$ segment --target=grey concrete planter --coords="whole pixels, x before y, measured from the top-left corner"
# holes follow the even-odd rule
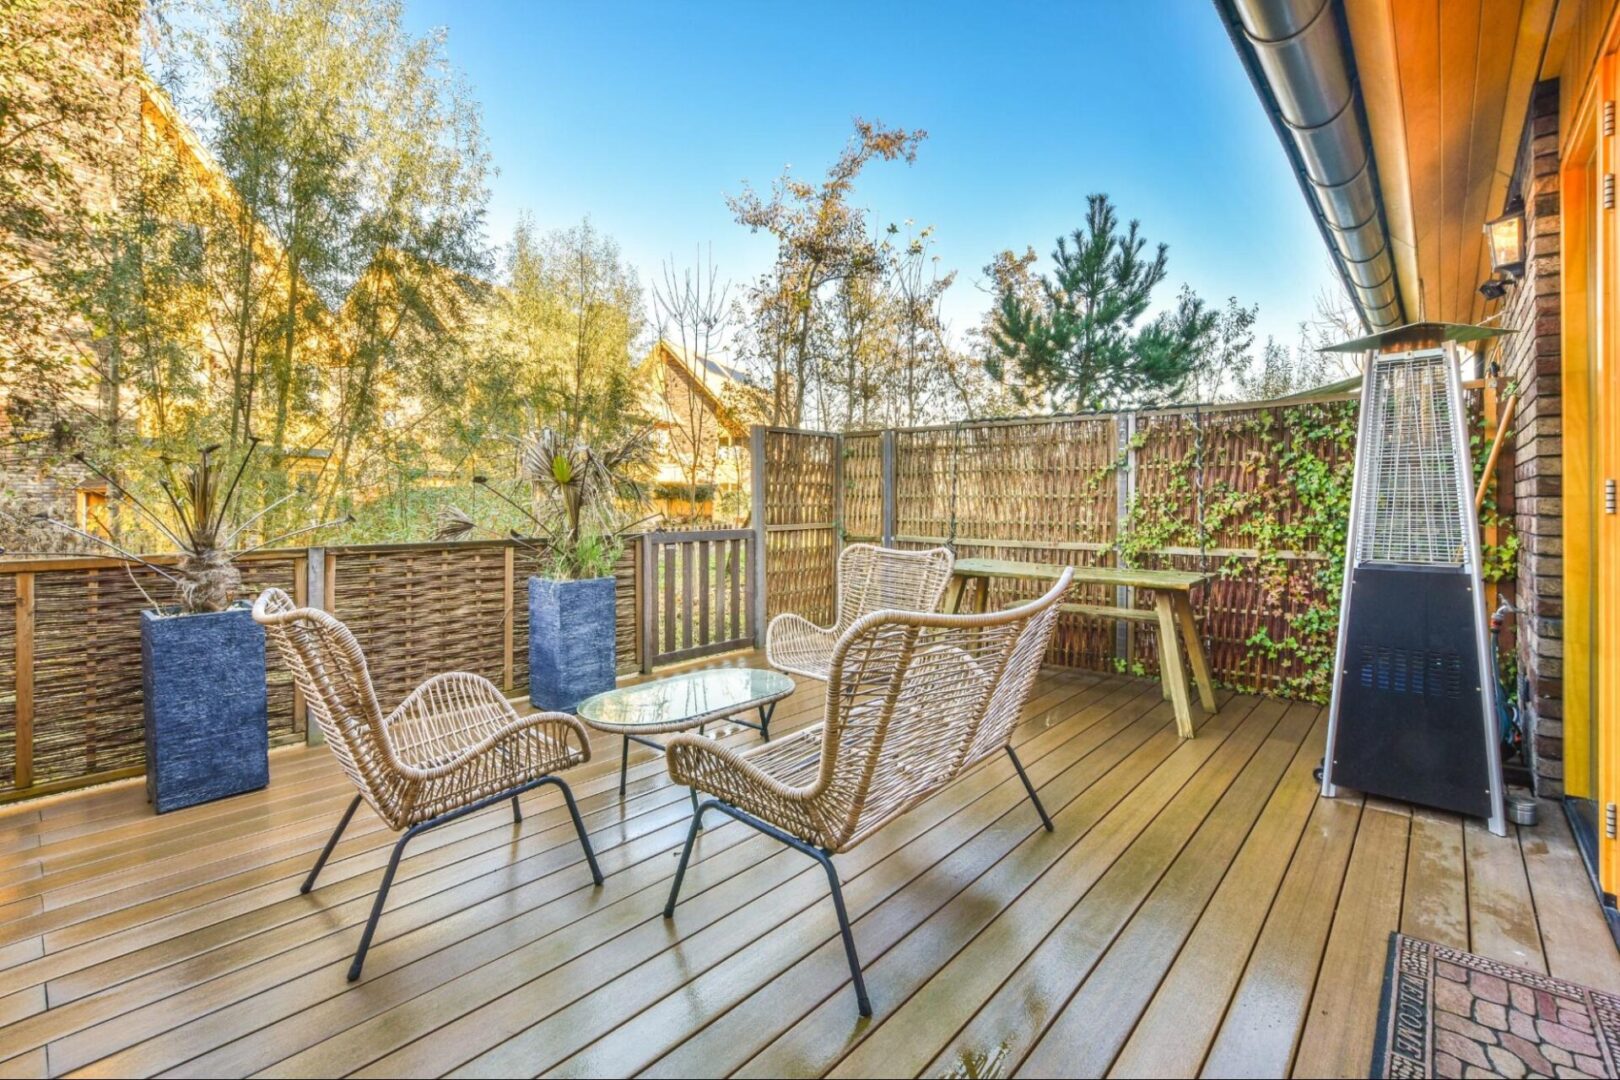
[[[529,580],[529,650],[531,703],[538,709],[572,711],[581,700],[616,686],[615,628],[615,578],[607,577],[578,581],[561,581],[533,576]]]
[[[245,606],[215,613],[162,616],[143,610],[141,629],[146,760],[148,795],[158,814],[265,787],[269,781],[265,634]]]

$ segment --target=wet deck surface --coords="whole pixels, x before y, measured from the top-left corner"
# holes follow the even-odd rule
[[[1560,812],[1544,803],[1541,826],[1503,840],[1454,817],[1358,798],[1318,800],[1312,780],[1325,725],[1319,708],[1228,694],[1190,742],[1179,741],[1156,683],[1049,670],[1015,739],[1058,829],[1046,835],[1005,760],[990,762],[839,859],[876,1017],[859,1020],[821,871],[806,858],[719,817],[702,838],[674,921],[659,917],[691,807],[652,752],[634,751],[628,798],[617,795],[617,742],[602,737],[592,763],[570,774],[608,882],[593,889],[558,794],[545,788],[526,797],[521,827],[498,807],[419,837],[402,866],[360,984],[343,977],[394,836],[363,808],[311,895],[296,889],[352,792],[323,748],[277,751],[267,791],[155,818],[132,783],[0,812],[0,1075],[588,1075],[1367,1075],[1388,933],[1397,929],[1608,990],[1620,990],[1620,966]],[[821,697],[812,683],[779,706],[773,732],[815,722]]]

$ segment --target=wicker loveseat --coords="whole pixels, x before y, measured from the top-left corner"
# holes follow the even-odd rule
[[[835,623],[824,628],[797,614],[784,613],[771,620],[767,628],[765,647],[767,662],[780,671],[822,680],[828,677],[834,645],[859,618],[875,611],[888,609],[927,612],[935,611],[950,581],[955,556],[944,547],[918,551],[904,551],[864,543],[849,544],[837,559]]]
[[[878,610],[856,620],[833,647],[822,726],[743,752],[691,734],[676,735],[667,746],[667,766],[674,781],[711,794],[694,818],[664,914],[672,917],[687,862],[706,811],[720,811],[817,859],[826,870],[862,1016],[871,1011],[832,856],[847,851],[985,758],[1006,753],[1048,831],[1053,827],[1011,744],[1011,734],[1031,691],[1073,572],[1067,569],[1049,592],[1029,604],[996,613],[963,615]]]
[[[324,611],[297,607],[284,591],[269,588],[257,599],[252,613],[277,646],[335,758],[358,791],[300,889],[307,894],[363,799],[392,830],[404,832],[395,845],[347,978],[357,980],[405,846],[417,833],[509,799],[515,821],[522,821],[519,795],[545,783],[561,789],[596,884],[604,881],[569,786],[553,773],[589,760],[590,746],[584,726],[571,715],[543,712],[521,717],[495,685],[479,676],[458,671],[439,675],[424,681],[389,714],[382,713],[359,643],[342,623]]]

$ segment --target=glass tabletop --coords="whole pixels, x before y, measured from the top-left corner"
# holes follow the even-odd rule
[[[598,694],[580,703],[576,713],[589,724],[606,729],[670,730],[718,719],[786,697],[796,686],[789,677],[773,670],[740,668],[719,668],[702,670],[636,684]]]

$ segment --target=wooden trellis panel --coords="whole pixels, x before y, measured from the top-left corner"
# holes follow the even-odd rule
[[[950,543],[959,558],[980,557],[1084,566],[1111,565],[1117,515],[1118,426],[1112,415],[1029,421],[990,422],[894,432],[896,544],[914,548]],[[1112,622],[1067,613],[1060,618],[1047,661],[1064,666],[1103,668],[1112,663],[1115,630]],[[995,581],[991,587],[991,604],[1003,606],[1035,596],[1035,582]],[[1076,588],[1074,602],[1104,605],[1116,602],[1111,591],[1095,585]]]
[[[995,422],[895,431],[896,538],[913,543],[938,543],[949,537],[1092,545],[1103,550],[1113,541],[1116,511],[1117,430],[1112,416],[1031,421]]]
[[[1138,507],[1155,517],[1152,528],[1166,537],[1163,549],[1139,555],[1141,565],[1192,570],[1218,575],[1210,586],[1194,593],[1193,605],[1206,652],[1218,680],[1249,690],[1286,693],[1307,675],[1307,664],[1297,652],[1286,650],[1272,657],[1254,643],[1257,636],[1279,642],[1291,636],[1291,621],[1316,604],[1337,605],[1323,575],[1324,562],[1342,560],[1342,552],[1323,553],[1315,528],[1284,534],[1295,541],[1279,549],[1273,536],[1265,555],[1258,550],[1257,525],[1274,534],[1278,525],[1301,524],[1309,512],[1296,486],[1301,478],[1283,475],[1283,453],[1311,439],[1310,451],[1329,468],[1349,468],[1354,448],[1295,430],[1299,417],[1327,417],[1356,407],[1351,401],[1312,404],[1154,413],[1137,417],[1138,443],[1132,464]],[[1157,671],[1156,631],[1146,626],[1133,628],[1130,661],[1153,673]],[[1144,590],[1137,596],[1137,606],[1152,606],[1152,593]]]
[[[849,538],[880,537],[886,508],[892,508],[894,543],[911,549],[949,542],[960,556],[1085,565],[1117,565],[1122,556],[1143,567],[1175,567],[1213,574],[1211,585],[1193,594],[1200,633],[1218,679],[1246,689],[1314,693],[1317,666],[1291,649],[1267,650],[1259,642],[1285,640],[1298,616],[1337,604],[1332,585],[1342,553],[1332,549],[1336,520],[1312,520],[1312,515],[1337,513],[1332,503],[1300,497],[1305,477],[1283,475],[1283,459],[1309,439],[1312,464],[1342,480],[1354,450],[1334,420],[1355,409],[1354,400],[1338,400],[971,423],[845,435],[842,523]],[[826,609],[836,548],[817,535],[786,536],[827,512],[826,461],[809,450],[830,445],[828,436],[771,430],[762,516],[769,524],[771,550],[783,549],[778,565],[770,568],[766,602],[771,614],[792,609],[818,618]],[[1065,665],[1157,671],[1153,627],[1065,615],[1048,660]],[[1076,589],[1076,602],[1151,608],[1152,594],[1091,586]],[[1035,583],[996,582],[990,600],[998,606],[1031,596]],[[892,462],[885,466],[884,443],[892,445]]]

